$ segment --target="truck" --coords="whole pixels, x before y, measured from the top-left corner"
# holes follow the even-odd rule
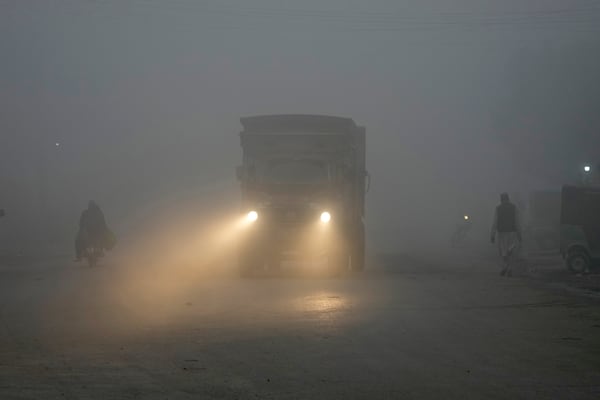
[[[237,168],[237,177],[240,183],[242,216],[246,224],[239,251],[239,267],[242,275],[249,275],[261,270],[279,270],[285,261],[295,260],[306,265],[313,265],[334,273],[363,270],[365,263],[365,200],[369,178],[366,168],[366,130],[351,119],[333,116],[292,114],[252,116],[239,119],[243,128],[240,134],[242,153],[242,165]]]
[[[560,251],[568,269],[576,273],[582,273],[600,264],[600,186],[580,186],[566,185],[562,187],[561,198],[560,229]]]

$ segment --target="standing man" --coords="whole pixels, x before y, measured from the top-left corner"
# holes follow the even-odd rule
[[[497,235],[499,252],[503,262],[503,267],[500,273],[501,276],[512,276],[511,263],[513,257],[517,251],[521,241],[521,232],[518,211],[515,205],[509,201],[509,197],[507,193],[502,193],[500,197],[501,203],[496,208],[491,233],[491,243],[495,242]]]

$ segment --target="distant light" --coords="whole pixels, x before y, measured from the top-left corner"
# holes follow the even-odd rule
[[[60,147],[60,143],[58,142],[56,142],[55,145],[56,147]]]
[[[469,220],[469,216],[468,215],[464,215],[464,220]]]
[[[584,167],[584,172],[590,172],[591,170],[591,166],[587,165],[585,166]]]
[[[320,219],[323,223],[328,223],[331,219],[331,214],[328,212],[326,211],[321,214]]]

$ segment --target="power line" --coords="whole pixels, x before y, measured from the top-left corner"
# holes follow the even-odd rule
[[[71,12],[93,13],[96,18],[102,13],[109,13],[101,16],[116,19],[127,17],[173,17],[182,20],[192,18],[196,21],[195,29],[256,29],[267,30],[284,24],[284,29],[299,28],[319,28],[328,30],[374,32],[415,31],[459,31],[488,30],[504,28],[551,29],[578,31],[597,31],[600,27],[600,6],[558,9],[520,13],[507,13],[485,14],[471,12],[433,13],[417,15],[393,13],[319,10],[221,6],[192,3],[182,0],[163,0],[159,3],[152,0],[131,0],[127,1],[95,0],[79,1],[55,0],[54,4],[59,7],[66,7]]]
[[[557,16],[588,15],[600,12],[600,4],[596,7],[568,8],[540,11],[485,14],[469,12],[443,12],[439,13],[431,12],[420,14],[401,13],[396,11],[384,12],[357,11],[351,12],[344,10],[317,10],[297,9],[232,6],[211,6],[179,0],[163,0],[159,2],[151,0],[129,0],[128,6],[135,5],[141,7],[169,10],[191,11],[213,13],[220,13],[228,15],[269,17],[278,16],[321,18],[337,18],[341,19],[370,21],[374,18],[381,20],[390,20],[394,21],[413,20],[420,18],[424,20],[434,18],[476,18],[485,20],[489,19],[510,18],[538,18],[550,16]],[[96,3],[110,4],[111,0],[87,0]],[[124,5],[120,1],[118,5]],[[113,5],[118,3],[112,2]]]

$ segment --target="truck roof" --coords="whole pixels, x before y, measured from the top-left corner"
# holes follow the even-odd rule
[[[246,117],[241,118],[240,121],[244,129],[244,133],[261,133],[268,134],[298,132],[325,133],[331,134],[333,133],[344,134],[356,130],[358,127],[352,119],[341,117],[322,115],[294,114],[281,114],[277,115],[266,115]]]

